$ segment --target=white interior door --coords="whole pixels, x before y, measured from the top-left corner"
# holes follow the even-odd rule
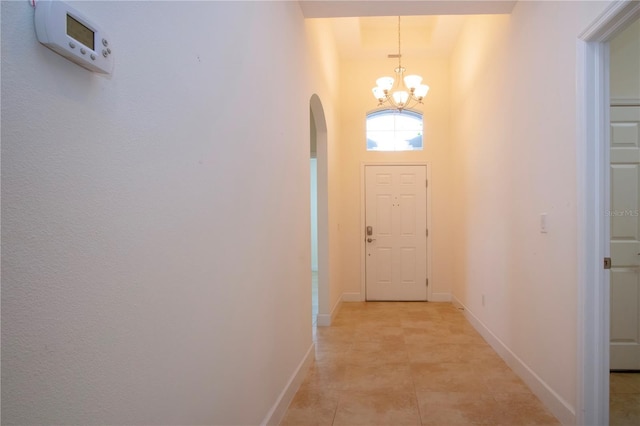
[[[611,317],[610,368],[614,370],[640,370],[640,214],[640,107],[611,107],[611,149],[610,153],[611,171],[611,251],[612,266],[610,278],[611,288]]]
[[[365,166],[365,202],[366,292],[366,300],[405,301],[425,301],[427,297],[427,272],[426,243],[427,239],[426,202],[426,166]]]

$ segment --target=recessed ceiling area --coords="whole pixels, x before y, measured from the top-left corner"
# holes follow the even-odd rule
[[[401,37],[403,55],[412,55],[430,59],[441,59],[449,57],[464,23],[465,16],[481,14],[510,14],[517,1],[493,0],[426,0],[418,1],[388,0],[355,1],[315,0],[298,0],[305,18],[330,18],[335,40],[340,57],[346,59],[362,59],[387,58],[387,54],[396,54],[398,50],[397,16],[402,16]]]
[[[305,18],[365,17],[370,16],[450,15],[491,14],[507,14],[511,12],[517,1],[493,0],[443,0],[401,1],[394,0],[382,1],[378,0],[368,1],[312,0],[298,0]]]
[[[398,50],[398,16],[383,17],[335,18],[330,19],[338,52],[342,58],[355,59],[363,59],[386,58],[388,54],[396,54]],[[448,57],[456,41],[465,19],[464,15],[448,15],[444,16],[401,16],[401,49],[403,56],[411,55],[426,58],[444,58]]]
[[[398,25],[395,18],[391,19],[383,17],[364,17],[358,19],[360,32],[361,45],[364,47],[376,47],[386,43],[390,43],[390,47],[394,47],[393,39],[398,37]],[[409,44],[417,45],[422,44],[428,44],[432,37],[438,18],[434,16],[422,17],[409,16],[401,20],[403,34],[405,37],[405,47],[409,48]]]

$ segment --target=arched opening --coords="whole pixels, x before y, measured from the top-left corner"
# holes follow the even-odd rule
[[[310,164],[311,186],[310,196],[311,212],[311,250],[312,254],[311,269],[312,300],[313,324],[317,324],[318,315],[328,314],[329,299],[328,282],[328,171],[327,144],[327,129],[323,107],[319,97],[315,93],[310,100]]]

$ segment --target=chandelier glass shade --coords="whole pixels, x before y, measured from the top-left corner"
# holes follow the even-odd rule
[[[418,104],[421,104],[429,89],[429,86],[422,84],[422,77],[418,75],[404,75],[406,69],[402,66],[401,59],[400,17],[398,17],[398,67],[395,68],[395,78],[386,76],[376,79],[377,86],[372,89],[374,97],[378,100],[378,106],[381,107],[387,104],[391,107],[401,111],[406,108],[411,108]]]

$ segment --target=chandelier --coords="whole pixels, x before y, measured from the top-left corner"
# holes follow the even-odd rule
[[[395,70],[396,78],[386,76],[376,79],[377,86],[372,89],[374,96],[378,101],[378,107],[383,106],[386,102],[391,107],[401,111],[406,108],[411,108],[421,103],[429,90],[429,86],[421,84],[423,78],[418,75],[411,75],[403,76],[406,69],[402,66],[401,59],[400,17],[398,16],[398,55],[389,55],[390,59],[397,56],[398,60],[398,66]]]

